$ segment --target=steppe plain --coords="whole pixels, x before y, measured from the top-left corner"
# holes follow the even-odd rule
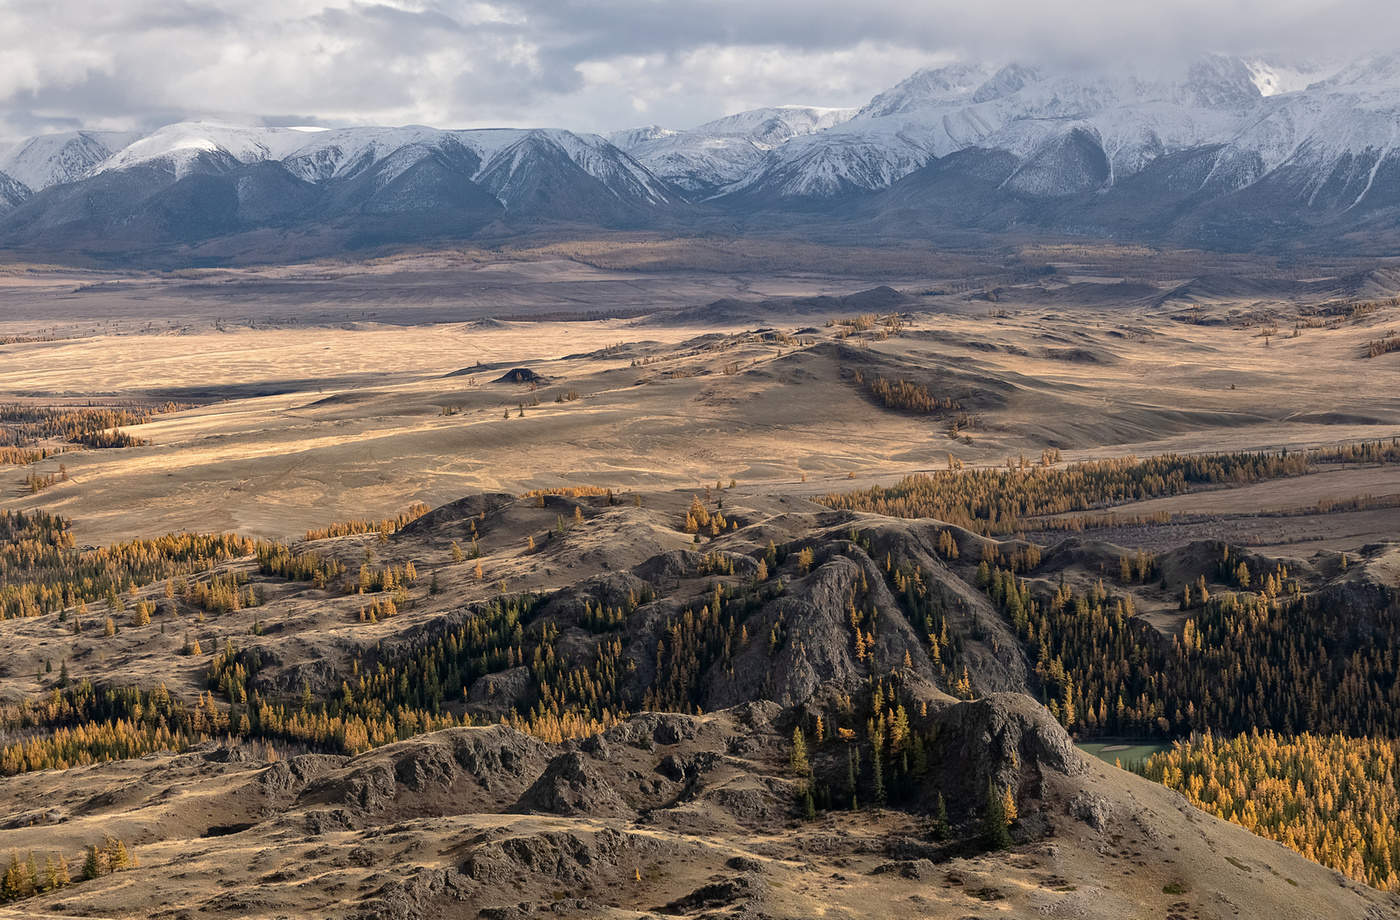
[[[0,466],[0,508],[63,514],[81,546],[179,532],[227,532],[283,542],[356,566],[415,564],[420,576],[395,615],[366,622],[363,597],[258,575],[251,558],[218,568],[254,579],[262,603],[206,618],[151,584],[132,595],[157,605],[154,623],[104,636],[74,633],[52,614],[0,622],[0,694],[8,703],[56,692],[46,661],[100,685],[158,687],[191,704],[205,695],[209,651],[251,641],[264,657],[258,687],[270,697],[333,696],[360,664],[435,640],[441,624],[507,590],[551,597],[545,612],[579,624],[581,599],[658,592],[627,620],[645,650],[666,634],[662,614],[714,589],[683,521],[693,500],[717,497],[736,528],[708,544],[737,586],[770,543],[835,553],[809,575],[796,551],[781,562],[795,599],[836,620],[809,628],[810,649],[737,655],[728,674],[705,677],[703,712],[633,712],[592,738],[549,742],[492,721],[512,689],[484,678],[462,693],[479,723],[411,737],[355,756],[228,738],[178,751],[8,777],[0,789],[0,851],[75,851],[105,834],[129,842],[139,865],[0,910],[13,917],[1048,917],[1287,918],[1400,916],[1400,902],[1190,807],[1178,794],[1082,755],[1026,691],[1032,680],[1014,634],[971,582],[988,538],[959,530],[961,563],[934,560],[935,524],[832,511],[813,500],[927,471],[1182,453],[1299,449],[1400,437],[1400,353],[1367,357],[1367,343],[1400,334],[1400,272],[1376,264],[1287,266],[1250,257],[1103,247],[1025,245],[990,254],[811,247],[621,239],[488,252],[459,249],[285,267],[146,273],[13,264],[0,272],[0,404],[160,408],[149,422],[127,428],[144,446],[67,451],[29,468]],[[927,710],[951,753],[937,763],[957,821],[991,776],[1038,802],[1023,841],[1006,854],[931,843],[920,809],[825,813],[813,823],[793,819],[792,707],[831,703],[830,675],[863,685],[835,600],[880,577],[878,549],[928,560],[965,633],[975,701],[953,701],[925,661],[916,628],[881,626],[879,660]],[[1116,505],[1082,527],[1055,567],[1075,585],[1091,585],[1116,547],[1164,550],[1197,540],[1225,540],[1331,580],[1341,553],[1379,582],[1400,580],[1400,475],[1394,465],[1345,463],[1283,478]],[[911,379],[959,403],[960,424],[882,407],[862,380]],[[417,502],[439,509],[392,534],[308,535],[339,520],[390,518]],[[1172,596],[1147,584],[1134,590],[1140,614],[1169,637],[1182,627]],[[1053,522],[1027,520],[1024,536],[1048,547],[1066,535]],[[58,471],[68,477],[34,493],[25,474]],[[521,493],[582,486],[614,495]],[[815,771],[846,769],[814,751]],[[191,633],[206,645],[204,658],[187,654]],[[584,647],[576,624],[559,647]]]

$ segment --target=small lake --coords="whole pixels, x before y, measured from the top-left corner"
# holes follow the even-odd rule
[[[1171,749],[1171,741],[1133,739],[1110,739],[1075,744],[1080,750],[1112,765],[1119,761],[1124,769],[1135,770],[1139,767],[1153,754]]]

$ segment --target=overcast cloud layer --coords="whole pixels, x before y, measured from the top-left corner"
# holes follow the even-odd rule
[[[1200,52],[1271,53],[1314,59],[1400,48],[1400,19],[1391,0],[965,0],[961,2],[894,0],[503,0],[497,2],[306,0],[0,0],[0,139],[77,127],[143,129],[190,117],[289,124],[428,124],[441,127],[550,126],[601,132],[649,122],[684,128],[730,112],[770,104],[858,105],[917,68],[957,58],[1151,61],[1164,65]]]

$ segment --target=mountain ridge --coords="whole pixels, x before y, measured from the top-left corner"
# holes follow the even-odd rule
[[[1206,54],[1166,77],[1124,67],[1092,69],[1025,64],[960,63],[919,70],[858,108],[771,106],[736,113],[684,131],[650,125],[602,136],[547,128],[443,129],[422,126],[315,129],[180,122],[143,135],[81,131],[26,139],[0,156],[0,246],[51,251],[90,247],[118,253],[124,237],[164,247],[267,228],[413,211],[422,218],[395,236],[419,240],[475,234],[492,225],[507,235],[540,221],[616,229],[735,224],[805,228],[813,215],[858,222],[884,236],[931,232],[936,228],[998,232],[1013,224],[1050,232],[1239,250],[1298,243],[1322,229],[1333,247],[1357,230],[1392,229],[1400,207],[1400,55],[1381,56],[1334,69]],[[171,207],[170,188],[196,173],[214,178],[187,184],[212,188],[257,164],[266,164],[305,206],[268,213],[236,206],[227,219],[212,216],[223,205],[196,195],[184,198],[182,217],[152,223],[150,213]],[[382,200],[387,186],[412,169],[414,193],[391,207]]]

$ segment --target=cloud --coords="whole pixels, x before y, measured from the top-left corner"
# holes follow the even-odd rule
[[[547,125],[603,131],[646,121],[685,127],[749,106],[789,102],[855,106],[918,67],[954,57],[1080,61],[1113,58],[1170,65],[1206,50],[1324,58],[1384,50],[1400,45],[1400,23],[1387,0],[1168,0],[1153,4],[1120,0],[1006,0],[910,3],[906,0],[589,0],[240,0],[7,0],[0,10],[0,137],[82,126],[139,129],[181,118],[212,117],[335,124],[422,123],[453,127]]]

